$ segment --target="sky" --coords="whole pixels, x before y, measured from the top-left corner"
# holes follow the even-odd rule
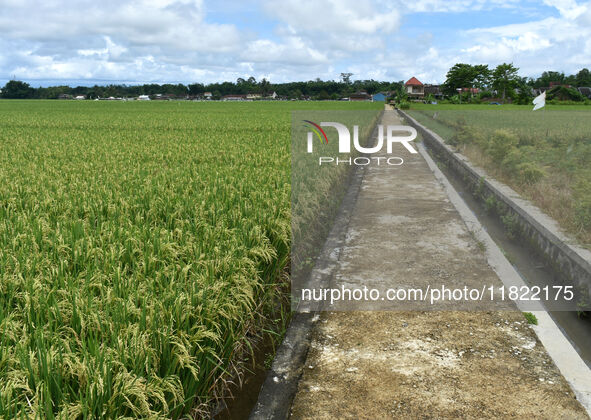
[[[23,80],[34,86],[124,83],[209,83],[253,76],[258,80],[265,78],[275,83],[316,79],[339,80],[341,72],[353,73],[352,79],[405,80],[415,76],[425,83],[442,83],[448,70],[454,63],[487,64],[492,67],[504,62],[513,62],[523,76],[538,76],[546,69],[572,74],[584,67],[591,68],[591,1],[561,0],[284,0],[241,1],[237,0],[0,0],[0,81],[2,85],[11,79]]]

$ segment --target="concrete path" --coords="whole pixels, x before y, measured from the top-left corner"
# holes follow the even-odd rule
[[[292,419],[373,418],[589,418],[520,311],[408,311],[323,312],[317,326],[292,408]],[[334,286],[365,286],[381,289],[445,284],[450,287],[497,285],[503,284],[488,264],[482,244],[474,238],[421,155],[412,155],[401,148],[398,154],[406,161],[401,167],[372,166],[367,169],[357,203],[351,217],[346,244],[341,253]],[[384,125],[401,125],[396,113],[387,111],[382,121]],[[381,301],[373,303],[377,309],[385,309],[393,307]]]

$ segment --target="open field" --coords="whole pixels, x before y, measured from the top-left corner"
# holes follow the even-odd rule
[[[358,103],[202,103],[180,102],[142,103],[110,102],[0,101],[0,418],[30,417],[47,418],[179,417],[183,413],[204,409],[239,363],[281,292],[276,280],[288,263],[290,244],[290,111],[296,109],[380,109],[384,104]]]
[[[486,105],[435,105],[413,104],[410,114],[420,122],[438,133],[449,143],[454,145],[474,163],[486,169],[488,173],[506,183],[532,201],[561,224],[564,229],[574,235],[586,248],[591,248],[591,108],[583,106],[553,106],[532,113],[532,106],[504,105],[500,106]]]

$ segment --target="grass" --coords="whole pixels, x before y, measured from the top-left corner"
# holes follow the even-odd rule
[[[523,312],[523,314],[529,325],[538,325],[538,320],[536,316],[532,313],[530,312]]]
[[[563,229],[572,234],[584,247],[591,248],[591,108],[583,106],[570,106],[550,105],[547,110],[532,112],[530,106],[508,105],[497,106],[489,105],[436,105],[414,104],[410,114],[423,124],[437,132],[450,144],[454,145],[475,164],[482,167],[494,177],[508,184],[522,195],[531,200],[546,213],[559,222]]]
[[[253,341],[275,312],[283,289],[280,274],[286,270],[290,248],[290,110],[295,109],[324,109],[326,103],[208,103],[168,102],[152,103],[41,101],[0,101],[0,418],[177,418],[185,414],[206,415],[211,400],[224,394],[225,381],[237,375]],[[373,109],[375,104],[330,103],[328,107],[344,109]]]

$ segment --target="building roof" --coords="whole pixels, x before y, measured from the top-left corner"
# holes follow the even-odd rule
[[[360,91],[350,95],[349,97],[352,98],[370,98],[371,96],[364,91]]]
[[[410,78],[405,84],[405,86],[420,86],[424,85],[415,77]]]

